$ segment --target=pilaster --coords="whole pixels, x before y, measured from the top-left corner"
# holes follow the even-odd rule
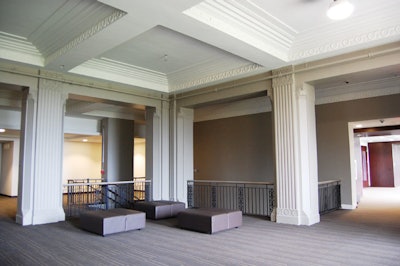
[[[152,189],[151,194],[151,199],[157,200],[161,199],[161,192],[162,188],[161,183],[161,166],[160,168],[161,160],[160,156],[161,146],[161,122],[160,116],[155,107],[146,107],[146,179],[151,181],[151,185]]]
[[[173,178],[170,174],[170,125],[169,121],[170,115],[169,117],[170,107],[168,101],[162,101],[161,104],[161,155],[160,153],[161,159],[161,180],[162,184],[161,197],[162,199],[173,200],[175,199],[174,192],[171,188],[173,183]]]
[[[175,183],[176,190],[176,194],[177,200],[183,202],[187,203],[187,180],[193,180],[193,129],[194,113],[193,109],[185,108],[180,107],[177,114],[176,131],[176,185]]]
[[[310,225],[319,221],[318,206],[318,193],[317,174],[316,151],[315,116],[314,101],[315,97],[313,87],[305,85],[300,89],[296,89],[295,77],[292,67],[287,67],[272,72],[277,77],[273,79],[273,89],[272,96],[274,118],[275,138],[276,168],[276,195],[277,199],[276,214],[276,222],[283,223],[301,225]]]
[[[162,102],[159,107],[147,107],[146,110],[146,179],[152,181],[152,198],[155,200],[167,200],[171,199],[170,186],[170,175],[169,168],[170,164],[169,155],[169,106],[167,102]]]
[[[17,223],[23,225],[31,225],[33,217],[33,198],[34,192],[33,188],[34,180],[34,150],[35,136],[36,115],[37,91],[35,90],[26,88],[23,92],[22,102],[21,117],[20,145],[19,172],[18,193],[19,197],[17,209],[16,220]]]

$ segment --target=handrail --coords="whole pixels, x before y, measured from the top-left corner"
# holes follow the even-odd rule
[[[151,183],[151,181],[149,180],[145,180],[141,181],[123,181],[107,182],[103,182],[85,183],[76,183],[64,184],[62,185],[66,187],[77,186],[81,186],[98,185],[110,185],[127,184],[144,183]]]
[[[205,183],[226,183],[243,184],[249,184],[266,185],[274,185],[274,183],[272,182],[258,182],[240,181],[225,181],[207,180],[188,180],[188,182]]]
[[[226,183],[245,184],[259,184],[263,185],[264,184],[269,185],[273,185],[276,183],[272,182],[260,182],[242,181],[225,181],[207,180],[188,180],[188,182],[205,183]],[[319,181],[318,184],[321,185],[325,184],[341,182],[341,180],[329,180],[327,181]]]
[[[330,180],[326,181],[319,181],[318,184],[321,185],[333,183],[337,183],[342,181],[339,180]]]

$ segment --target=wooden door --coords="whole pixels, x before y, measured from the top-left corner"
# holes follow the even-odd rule
[[[392,143],[388,142],[383,142],[379,143],[369,143],[368,145],[370,168],[370,178],[372,187],[394,187],[394,173],[393,169],[392,148]]]

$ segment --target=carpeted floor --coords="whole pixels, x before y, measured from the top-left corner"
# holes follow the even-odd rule
[[[372,190],[367,190],[358,208],[352,211],[341,210],[322,215],[320,223],[312,226],[295,226],[273,223],[261,218],[245,216],[241,228],[210,235],[180,229],[176,227],[176,219],[169,219],[158,221],[147,220],[145,229],[102,237],[80,230],[78,221],[69,221],[50,224],[23,227],[14,223],[15,216],[16,200],[0,196],[0,265],[400,265],[400,189],[390,191],[397,199],[386,202]]]

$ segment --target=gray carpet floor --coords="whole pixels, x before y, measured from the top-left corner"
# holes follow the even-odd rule
[[[312,226],[295,226],[274,223],[259,217],[244,216],[243,227],[211,235],[188,231],[177,228],[175,219],[168,219],[157,221],[146,220],[146,229],[111,235],[104,237],[89,233],[80,229],[78,220],[73,220],[51,224],[22,227],[14,222],[15,217],[16,199],[0,196],[0,265],[400,265],[400,201],[383,206],[375,201],[371,204],[366,200],[355,211],[339,210],[321,216],[321,222]]]

